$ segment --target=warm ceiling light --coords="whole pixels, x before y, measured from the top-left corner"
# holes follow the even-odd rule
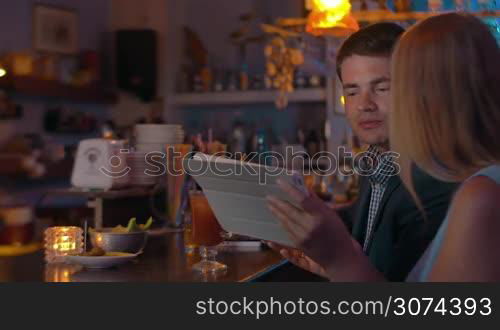
[[[349,0],[312,0],[312,11],[310,19],[310,24],[312,28],[328,28],[335,27],[337,23],[341,21],[343,18],[349,14],[351,7]]]
[[[0,78],[5,76],[7,75],[7,71],[3,68],[0,68]]]
[[[350,15],[351,5],[349,0],[311,0],[311,4],[312,10],[308,18],[307,27],[307,31],[315,35],[331,35],[339,37],[346,36],[358,30],[359,26],[354,18]]]

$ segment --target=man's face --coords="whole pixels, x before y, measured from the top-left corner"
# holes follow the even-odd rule
[[[371,145],[376,144],[385,144],[388,140],[388,117],[390,110],[390,57],[377,57],[353,55],[344,60],[341,66],[341,73],[345,102],[345,106],[347,117],[354,132],[362,143]]]

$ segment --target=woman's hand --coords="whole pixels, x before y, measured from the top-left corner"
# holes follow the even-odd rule
[[[326,272],[323,267],[322,267],[304,254],[304,253],[299,250],[283,246],[279,244],[271,242],[265,242],[269,247],[275,251],[295,265],[305,270],[315,274],[322,277],[328,278],[328,274]]]
[[[288,232],[292,241],[295,243],[296,247],[304,252],[308,256],[325,268],[337,257],[337,250],[342,244],[351,245],[351,236],[335,211],[329,207],[313,193],[306,194],[285,182],[278,182],[280,186],[300,208],[295,206],[288,202],[276,198],[272,196],[268,197],[268,204],[271,211],[278,219]]]
[[[299,250],[304,252],[309,258],[320,266],[329,278],[341,281],[354,281],[379,280],[383,278],[364,255],[358,243],[355,242],[335,210],[329,207],[313,193],[306,194],[285,182],[277,182],[281,187],[299,207],[294,206],[290,203],[271,196],[267,197],[269,208],[287,231],[292,241]]]

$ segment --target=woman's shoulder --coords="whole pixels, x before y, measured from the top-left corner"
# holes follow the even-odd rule
[[[438,252],[429,280],[440,281],[476,281],[495,280],[499,279],[500,264],[497,260],[500,252],[496,249],[500,230],[500,214],[498,210],[500,203],[500,183],[487,176],[479,175],[470,178],[464,182],[454,196],[452,204],[448,214],[448,221],[446,229],[440,237],[439,245],[435,245],[434,251]]]
[[[464,182],[458,190],[453,200],[453,213],[462,218],[467,218],[473,221],[490,215],[493,213],[499,213],[500,201],[500,184],[488,176],[478,175],[480,176],[474,176]],[[493,220],[490,216],[489,220]]]
[[[483,200],[486,201],[496,200],[500,200],[500,183],[492,177],[481,175],[475,175],[464,182],[460,188],[457,193],[457,198],[466,199],[475,201],[479,203]]]

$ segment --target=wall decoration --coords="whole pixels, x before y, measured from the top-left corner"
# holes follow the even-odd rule
[[[33,17],[33,37],[34,49],[40,51],[45,52],[67,54],[76,54],[78,51],[78,14],[73,10],[38,4],[34,6]]]

